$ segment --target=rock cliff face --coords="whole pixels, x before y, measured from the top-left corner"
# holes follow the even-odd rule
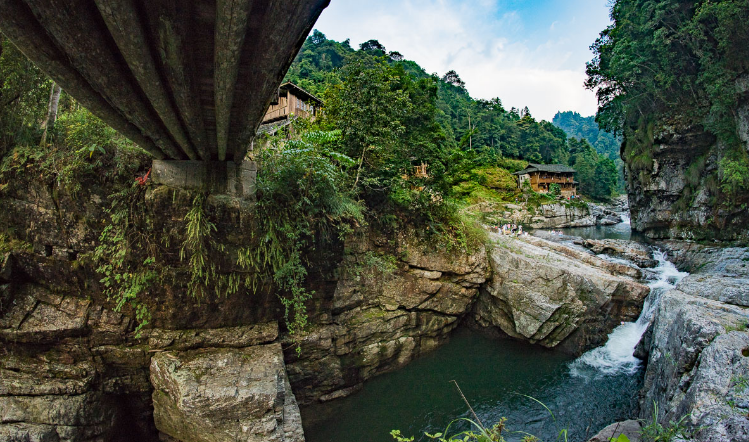
[[[639,353],[647,358],[647,365],[641,403],[641,418],[651,420],[656,410],[659,421],[664,424],[685,418],[685,423],[694,431],[696,441],[749,440],[749,422],[746,417],[749,407],[749,336],[747,329],[749,318],[746,308],[749,304],[749,267],[749,250],[738,248],[721,249],[675,242],[662,244],[682,267],[695,272],[681,280],[675,289],[663,295],[650,328],[639,345]]]
[[[324,311],[302,343],[304,350],[300,357],[291,351],[287,352],[288,372],[297,398],[302,404],[318,400],[326,401],[347,395],[359,388],[362,382],[377,374],[401,367],[417,356],[442,344],[469,311],[477,296],[479,288],[486,280],[489,270],[485,252],[482,248],[469,255],[447,250],[429,249],[417,243],[411,235],[402,234],[394,238],[387,238],[372,232],[363,232],[348,241],[340,278],[332,298],[326,301]]]
[[[545,204],[533,209],[521,204],[505,204],[500,218],[510,220],[514,223],[529,226],[535,229],[545,229],[571,227],[584,227],[600,225],[613,225],[622,221],[620,214],[610,208],[591,203],[584,205],[576,205],[559,202],[552,204]]]
[[[514,238],[495,234],[496,248],[491,252],[492,278],[483,290],[475,309],[476,322],[483,327],[496,327],[509,336],[550,347],[555,347],[564,341],[564,346],[568,351],[578,354],[604,342],[609,332],[623,321],[634,321],[639,314],[649,288],[628,277],[614,274],[638,273],[636,269],[606,261],[568,247],[533,237]]]
[[[0,440],[101,441],[133,440],[206,441],[262,440],[303,441],[295,391],[302,402],[332,399],[352,392],[371,376],[402,366],[416,356],[441,344],[469,311],[489,270],[484,250],[469,255],[451,250],[434,250],[423,247],[409,235],[387,238],[363,231],[343,247],[327,250],[325,255],[308,257],[314,266],[310,267],[310,289],[317,293],[309,305],[312,332],[303,339],[301,356],[290,349],[284,356],[280,345],[287,337],[280,337],[275,322],[283,318],[283,310],[273,292],[241,293],[222,298],[208,297],[198,303],[187,295],[180,284],[179,243],[170,242],[164,252],[174,273],[148,295],[153,324],[136,337],[127,307],[123,314],[114,312],[89,264],[84,259],[98,242],[98,231],[107,189],[93,188],[74,199],[30,186],[4,197],[0,223],[6,232],[28,232],[19,248],[0,256],[0,435]],[[184,228],[182,219],[190,205],[189,194],[162,186],[148,190],[142,203],[154,221],[155,229],[167,235]],[[208,198],[208,212],[217,225],[217,239],[231,248],[247,240],[248,232],[237,227],[249,222],[242,207],[229,200]],[[219,272],[232,264],[217,260]]]
[[[516,338],[578,353],[602,341],[616,323],[636,317],[648,289],[635,281],[640,269],[605,261],[581,250],[532,238],[521,241],[501,237],[490,258],[482,247],[469,253],[426,246],[408,231],[387,236],[363,228],[345,242],[310,255],[309,288],[316,294],[309,303],[310,333],[302,337],[300,355],[277,324],[283,320],[283,309],[273,291],[241,292],[225,297],[207,296],[198,303],[186,294],[178,238],[191,202],[191,194],[161,186],[147,189],[139,203],[152,221],[153,230],[160,232],[165,273],[146,298],[153,318],[139,337],[128,306],[119,314],[105,294],[88,258],[99,241],[106,197],[113,189],[93,186],[75,197],[30,183],[3,195],[0,223],[4,231],[21,238],[0,261],[0,440],[99,441],[129,440],[181,442],[250,440],[303,441],[298,404],[331,400],[354,392],[366,379],[401,366],[444,342],[451,331],[466,319]],[[206,208],[217,227],[216,238],[232,253],[249,239],[250,212],[236,200],[209,197]],[[213,256],[219,273],[231,268],[232,262]]]
[[[749,211],[740,204],[724,204],[719,197],[720,178],[719,165],[727,150],[727,145],[699,126],[686,126],[667,123],[642,123],[636,133],[631,131],[625,135],[625,141],[622,147],[633,228],[655,239],[696,239],[747,240],[749,236],[745,223],[749,216]],[[743,104],[736,112],[736,121],[742,145],[749,152],[749,104]]]

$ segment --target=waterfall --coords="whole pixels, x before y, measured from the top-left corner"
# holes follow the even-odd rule
[[[641,315],[636,322],[624,323],[613,330],[604,346],[596,348],[587,352],[571,363],[570,368],[572,376],[587,377],[601,375],[611,375],[621,373],[634,373],[640,368],[640,360],[633,356],[634,349],[649,325],[663,293],[673,288],[688,273],[679,271],[672,263],[668,261],[665,253],[659,250],[654,250],[654,259],[659,263],[656,267],[648,272],[648,285],[651,290],[645,301]]]

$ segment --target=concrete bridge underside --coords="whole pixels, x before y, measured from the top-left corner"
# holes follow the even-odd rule
[[[330,0],[0,0],[0,29],[19,49],[77,100],[107,123],[160,160],[189,160],[207,162],[242,161],[264,114],[281,81],[312,27]]]

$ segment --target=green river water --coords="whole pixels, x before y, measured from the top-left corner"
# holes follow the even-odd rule
[[[671,288],[686,274],[678,271],[657,249],[653,256],[659,263],[656,268],[645,271],[651,291],[638,322],[621,324],[610,334],[606,345],[593,350],[576,359],[565,354],[514,340],[491,338],[467,329],[456,330],[448,343],[397,371],[379,376],[365,383],[363,389],[350,397],[303,408],[302,414],[307,442],[393,442],[390,431],[396,429],[418,441],[428,441],[423,432],[442,432],[452,420],[473,417],[451,380],[456,380],[485,426],[491,426],[504,416],[509,430],[529,432],[545,442],[561,440],[559,431],[566,430],[570,442],[587,440],[610,423],[637,417],[638,395],[644,373],[639,361],[632,356],[634,348],[647,327],[661,293]],[[605,228],[579,229],[564,229],[564,234],[588,237],[630,239],[629,222]],[[520,441],[524,433],[504,434],[508,441]],[[553,415],[542,405],[526,396],[530,396],[545,404]]]
[[[470,417],[468,409],[451,381],[455,379],[485,425],[490,425],[506,416],[509,430],[521,430],[535,435],[544,441],[555,441],[561,428],[569,431],[570,441],[586,440],[607,424],[630,417],[636,411],[637,395],[642,376],[641,371],[606,376],[591,369],[586,373],[573,375],[569,368],[574,359],[560,353],[514,341],[493,339],[463,328],[455,333],[448,344],[418,359],[399,371],[383,375],[365,383],[363,390],[350,397],[302,409],[307,442],[392,441],[390,430],[399,429],[406,435],[420,437],[424,431],[441,432],[451,420],[460,417]],[[532,396],[547,405],[555,415],[556,421],[544,407],[522,395]],[[517,434],[507,440],[520,440],[523,435]]]

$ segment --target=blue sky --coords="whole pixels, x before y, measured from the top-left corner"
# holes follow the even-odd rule
[[[585,62],[593,58],[589,47],[604,28],[609,25],[609,0],[554,1],[550,0],[475,0],[471,1],[425,0],[391,1],[332,0],[330,5],[322,14],[315,27],[332,39],[340,41],[350,38],[353,48],[370,39],[377,39],[390,51],[399,51],[408,59],[416,61],[429,72],[441,75],[453,68],[458,72],[472,96],[487,99],[499,97],[506,108],[528,106],[535,118],[550,120],[557,111],[574,110],[586,116],[595,114],[596,102],[593,92],[583,89]]]

